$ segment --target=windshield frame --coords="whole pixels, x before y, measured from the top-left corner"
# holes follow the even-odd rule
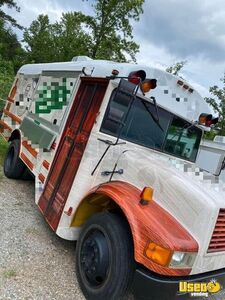
[[[197,157],[202,137],[203,133],[202,129],[192,123],[188,120],[170,111],[163,107],[158,105],[159,123],[155,122],[154,118],[149,112],[148,114],[150,119],[152,119],[154,123],[158,126],[160,123],[160,117],[162,111],[166,113],[170,116],[162,145],[160,148],[152,147],[142,142],[141,140],[138,142],[122,134],[120,137],[121,140],[127,141],[133,144],[138,145],[150,149],[185,160],[191,162],[195,162]],[[182,134],[189,128],[196,132],[195,149],[195,154],[193,157],[191,154],[189,158],[182,155],[168,151],[167,152],[165,148],[169,131],[174,120],[176,119],[182,122],[188,126],[185,126]],[[104,128],[110,108],[112,102],[113,102],[116,89],[114,89],[111,94],[107,107],[105,111],[103,119],[99,131],[110,136],[117,137],[117,134],[108,130],[108,129]],[[132,107],[132,109],[135,105],[135,101],[139,101],[143,103],[142,106],[145,107],[145,103],[149,108],[151,105],[154,112],[155,108],[152,99],[145,99],[141,97],[137,96]],[[118,122],[118,129],[120,125]],[[193,153],[194,145],[192,151]],[[126,123],[124,127],[127,125]],[[128,113],[131,114],[131,112]]]

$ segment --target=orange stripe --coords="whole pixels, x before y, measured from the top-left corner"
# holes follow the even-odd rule
[[[48,161],[44,160],[43,162],[43,166],[48,170],[49,170],[50,163]]]
[[[6,107],[6,110],[9,111],[11,106],[11,103],[8,103]]]
[[[14,103],[14,100],[12,98],[8,97],[7,100],[12,103]]]
[[[34,165],[33,164],[27,157],[24,153],[21,153],[21,158],[28,167],[32,170],[33,170]]]
[[[38,176],[39,179],[43,184],[45,180],[45,177],[41,172]]]
[[[29,145],[27,141],[23,141],[22,144],[31,154],[32,156],[36,158],[38,154],[38,153],[30,144]]]
[[[2,120],[0,120],[0,124],[4,126],[4,128],[9,130],[12,131],[12,128]]]
[[[21,118],[20,118],[12,113],[8,111],[5,109],[2,111],[13,120],[18,123],[21,124],[22,122]]]

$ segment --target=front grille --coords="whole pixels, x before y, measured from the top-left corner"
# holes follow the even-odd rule
[[[225,251],[225,209],[220,209],[216,224],[212,235],[211,240],[209,244],[208,250],[207,252],[209,253]]]

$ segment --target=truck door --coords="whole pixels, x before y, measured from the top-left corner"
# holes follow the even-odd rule
[[[91,131],[104,96],[109,81],[108,79],[92,78],[82,77],[80,86],[74,100],[73,105],[69,114],[64,131],[60,140],[58,148],[56,153],[42,194],[39,201],[38,205],[52,229],[56,230],[64,207],[74,180],[86,146]]]

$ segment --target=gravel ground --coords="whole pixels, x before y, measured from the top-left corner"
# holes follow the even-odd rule
[[[0,167],[0,273],[0,300],[7,300],[11,299],[22,300],[85,300],[80,289],[76,278],[75,269],[75,243],[64,240],[58,237],[50,228],[44,220],[42,215],[34,202],[34,183],[25,181],[14,180],[10,180],[4,177]],[[130,295],[127,300],[132,300],[134,296]]]
[[[0,168],[0,274],[0,300],[9,300],[13,299],[20,300],[83,300],[85,299],[80,290],[76,279],[74,258],[75,256],[75,243],[63,240],[56,236],[44,220],[42,216],[34,202],[34,184],[30,182],[14,180],[10,180],[4,177]],[[200,299],[225,300],[225,289],[223,292],[208,298],[193,298],[196,300]],[[131,294],[127,300],[135,300]]]
[[[0,300],[17,299],[26,300],[31,299],[40,300],[57,299],[55,300],[73,299],[80,300],[85,299],[82,294],[79,288],[74,270],[74,263],[75,243],[66,241],[57,237],[51,230],[46,223],[34,202],[34,186],[32,182],[9,180],[1,176],[0,179],[0,224],[1,228],[0,235]]]

